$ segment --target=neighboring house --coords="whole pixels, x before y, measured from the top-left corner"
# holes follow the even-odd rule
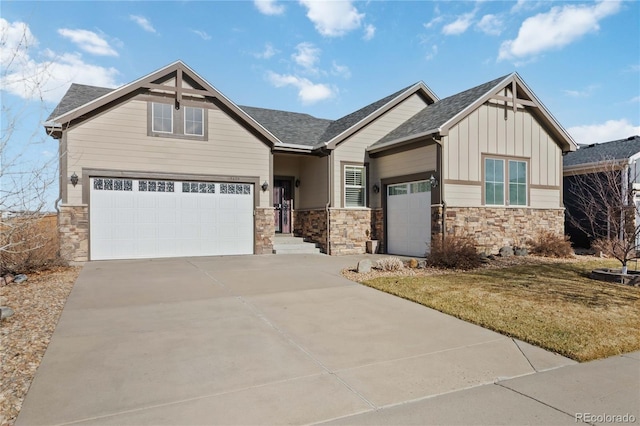
[[[580,221],[587,220],[582,209],[576,204],[574,186],[584,184],[583,176],[598,174],[605,178],[602,174],[615,170],[619,170],[620,188],[629,188],[637,207],[636,211],[640,210],[640,194],[635,191],[640,188],[640,167],[637,163],[640,159],[640,136],[632,136],[627,138],[598,144],[580,145],[578,150],[568,154],[563,158],[564,196],[567,216],[565,224],[565,229],[575,247],[588,248],[591,242],[596,236],[587,234],[572,223],[571,217]],[[636,217],[636,223],[640,225],[640,217]],[[640,241],[636,242],[640,245]]]
[[[180,60],[115,90],[73,84],[45,125],[47,132],[60,141],[60,224],[63,256],[73,260],[264,253],[271,253],[277,234],[293,233],[319,245],[324,252],[333,255],[364,253],[367,239],[379,240],[383,252],[423,257],[436,235],[469,233],[476,238],[480,249],[491,253],[508,244],[519,244],[542,228],[563,232],[562,179],[562,153],[575,150],[576,144],[515,72],[441,100],[421,81],[336,120],[319,119],[305,114],[238,106]]]

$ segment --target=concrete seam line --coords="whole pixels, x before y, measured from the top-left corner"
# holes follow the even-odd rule
[[[261,320],[283,337],[291,344],[308,356],[311,360],[317,364],[326,372],[333,376],[349,390],[357,396],[373,409],[377,409],[377,406],[350,385],[343,379],[332,371],[305,348],[297,342],[283,330],[268,319],[264,313],[246,299],[239,295],[235,295],[234,297],[249,308],[249,310]],[[233,295],[226,285],[195,264],[188,262],[206,275],[212,280],[220,285],[232,295]]]
[[[516,338],[511,338],[511,339],[520,352],[527,361],[531,367],[535,372],[539,372],[538,371],[531,362],[518,343],[515,339]]]
[[[377,410],[377,406],[350,385],[343,379],[330,369],[316,357],[305,348],[294,340],[292,337],[279,327],[268,319],[257,307],[241,296],[237,296],[237,299],[249,307],[250,310],[260,319],[276,331],[282,336],[291,344],[297,348],[305,354],[312,360],[321,367],[324,371],[333,376],[349,390],[356,395],[372,408]]]
[[[518,391],[502,384],[503,383],[496,383],[494,384],[510,391],[525,397],[541,404],[559,412],[568,416],[575,420],[575,414],[572,414],[551,405],[531,396],[524,393]]]

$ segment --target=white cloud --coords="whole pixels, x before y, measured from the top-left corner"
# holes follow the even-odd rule
[[[500,35],[503,29],[503,23],[501,19],[497,16],[492,14],[488,14],[483,16],[476,26],[480,31],[486,34],[491,35]]]
[[[49,50],[42,52],[36,51],[38,42],[26,24],[21,22],[8,22],[0,17],[0,29],[3,36],[3,41],[0,45],[0,64],[2,71],[0,78],[0,87],[6,92],[25,99],[41,99],[46,102],[55,102],[59,101],[68,88],[71,82],[106,87],[114,87],[118,86],[116,79],[119,73],[115,68],[108,68],[90,64],[84,61],[79,53],[66,53],[58,55]],[[44,59],[38,60],[31,57],[41,53]]]
[[[455,21],[451,23],[444,26],[441,32],[446,35],[458,35],[464,33],[471,25],[474,17],[474,13],[468,13],[458,17]]]
[[[142,16],[136,15],[130,15],[129,18],[137,24],[143,29],[148,32],[155,33],[157,32],[148,19]]]
[[[578,144],[588,144],[599,143],[622,139],[636,135],[640,135],[640,126],[634,126],[625,119],[618,120],[609,120],[603,123],[570,127],[567,130]]]
[[[292,86],[298,89],[298,96],[302,103],[306,104],[310,104],[329,99],[336,95],[336,90],[324,84],[316,84],[307,79],[292,75],[283,75],[272,72],[267,73],[267,79],[276,87]]]
[[[435,44],[433,44],[430,49],[430,51],[426,54],[425,59],[427,60],[431,60],[437,55],[438,51],[438,46]]]
[[[599,87],[598,85],[590,85],[585,88],[586,89],[578,90],[563,90],[563,92],[569,96],[579,98],[587,98],[591,96]]]
[[[536,55],[550,49],[559,49],[579,39],[587,33],[599,31],[599,20],[616,13],[620,10],[620,1],[601,1],[594,4],[556,6],[546,13],[542,13],[526,19],[521,26],[516,39],[503,42],[500,48],[498,60],[526,57]]]
[[[91,54],[103,56],[118,56],[118,54],[109,44],[106,40],[97,34],[91,31],[79,29],[75,30],[71,29],[63,28],[58,30],[58,32],[61,36],[70,40],[77,45],[81,49]]]
[[[351,73],[349,68],[345,65],[340,65],[334,61],[333,60],[331,73],[334,75],[338,76],[342,76],[343,78],[347,79],[351,77]]]
[[[296,64],[302,67],[306,70],[313,73],[317,73],[318,72],[314,65],[319,61],[321,50],[313,45],[314,44],[308,42],[304,42],[300,43],[296,46],[296,53],[292,54],[292,57]]]
[[[329,1],[305,0],[300,0],[300,3],[308,9],[307,16],[314,24],[316,29],[321,35],[329,37],[336,37],[345,35],[347,33],[360,27],[365,14],[359,13],[357,9],[353,6],[351,1]]]
[[[429,29],[438,24],[444,20],[444,17],[440,16],[436,16],[436,17],[432,19],[427,23],[423,24],[423,26],[427,29]]]
[[[284,13],[285,7],[281,4],[277,4],[277,0],[254,0],[254,4],[259,11],[263,14],[268,15],[280,15]]]
[[[375,33],[376,27],[371,24],[369,24],[365,26],[364,30],[365,34],[364,33],[363,39],[367,41],[371,40],[374,37]]]
[[[257,58],[264,59],[269,59],[279,52],[277,49],[275,49],[271,43],[266,43],[263,51],[258,53],[254,53],[253,56]]]
[[[211,37],[207,32],[200,30],[190,30],[194,33],[199,36],[204,40],[207,41],[211,39]]]

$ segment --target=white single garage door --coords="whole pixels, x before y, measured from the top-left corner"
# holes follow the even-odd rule
[[[254,188],[252,184],[148,180],[105,178],[91,178],[90,201],[90,259],[95,260],[169,257],[248,254],[253,254],[253,229]]]
[[[387,252],[392,254],[423,257],[430,246],[431,232],[431,197],[430,184],[427,180],[390,185],[387,186]]]

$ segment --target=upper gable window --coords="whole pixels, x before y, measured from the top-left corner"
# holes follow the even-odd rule
[[[152,131],[162,133],[173,133],[173,108],[171,104],[152,103]]]
[[[184,107],[184,131],[185,135],[189,135],[204,136],[204,111],[202,108],[188,107]]]
[[[175,108],[174,103],[164,103],[151,101],[147,103],[147,132],[148,136],[179,139],[200,140],[207,140],[208,136],[207,125],[208,116],[206,107],[181,105],[179,108]],[[191,105],[198,105],[191,101]]]

